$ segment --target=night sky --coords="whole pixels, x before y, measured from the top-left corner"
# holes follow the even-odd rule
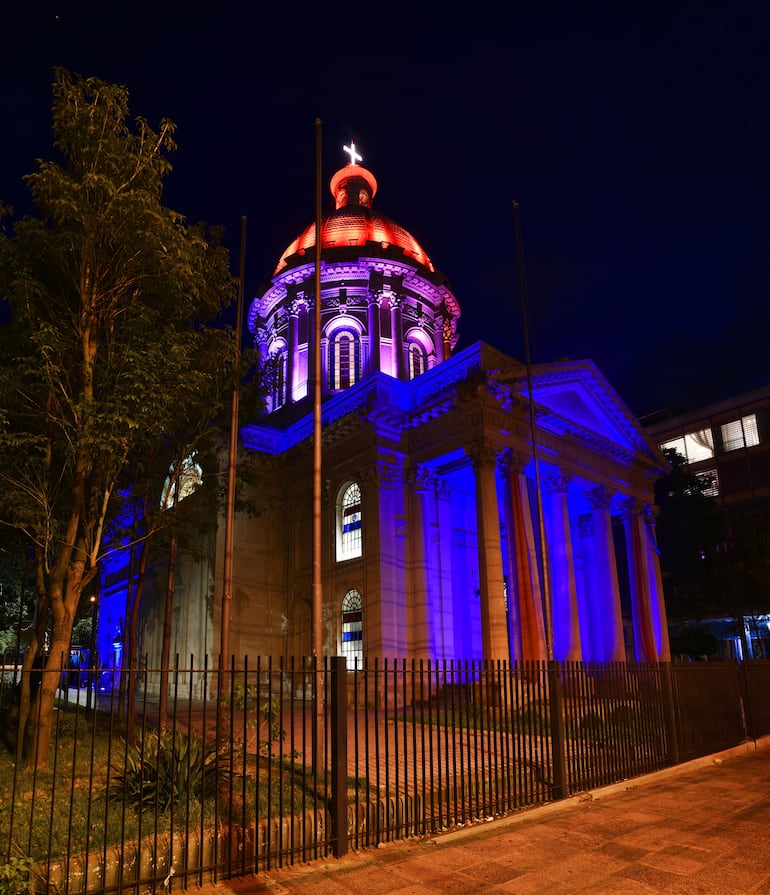
[[[688,409],[770,382],[770,227],[770,3],[571,3],[397,5],[217,3],[202,8],[111,4],[26,4],[24,9],[0,12],[0,123],[0,198],[14,205],[16,217],[32,209],[21,179],[38,157],[53,158],[49,123],[53,65],[128,86],[132,115],[175,120],[178,146],[164,201],[190,219],[224,226],[237,272],[240,216],[247,217],[246,302],[270,275],[282,251],[314,217],[315,117],[323,120],[324,209],[333,208],[325,183],[348,160],[340,147],[352,139],[380,184],[374,206],[409,229],[448,278],[462,308],[460,348],[480,339],[524,359],[511,203],[519,201],[530,303],[532,360],[591,357],[635,414]]]

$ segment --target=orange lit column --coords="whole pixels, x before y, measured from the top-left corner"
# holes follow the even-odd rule
[[[407,376],[403,342],[402,323],[402,317],[401,308],[402,298],[391,294],[390,298],[391,318],[391,330],[392,342],[395,364],[395,374],[398,379],[406,382]]]
[[[490,445],[483,445],[468,452],[474,469],[476,497],[476,515],[478,538],[480,602],[483,658],[487,660],[506,660],[510,659],[505,607],[502,555],[496,481],[496,454]]]
[[[570,477],[559,470],[553,470],[544,480],[544,494],[547,509],[545,513],[551,574],[552,623],[553,627],[553,654],[556,661],[580,661],[582,657],[572,541],[567,497]]]
[[[648,542],[651,536],[646,527],[644,516],[644,506],[632,498],[628,498],[623,503],[623,515],[626,538],[632,611],[636,656],[638,661],[656,662],[662,660],[656,641],[653,611],[653,600],[657,601],[654,583],[657,574],[650,566]]]
[[[543,660],[548,657],[544,630],[543,611],[533,527],[529,503],[527,479],[524,474],[525,460],[507,451],[500,459],[500,468],[505,484],[503,491],[506,532],[508,537],[508,620],[512,660]]]
[[[585,608],[587,635],[587,641],[590,645],[589,659],[603,661],[625,661],[625,655],[621,604],[611,517],[612,493],[601,485],[586,492],[586,496],[591,508],[589,532],[585,527],[581,532],[586,561],[587,601]],[[587,648],[584,642],[584,655]]]
[[[380,357],[380,300],[378,296],[370,294],[368,297],[367,312],[367,324],[369,340],[369,368],[371,372],[379,371],[381,366]]]
[[[656,508],[649,504],[645,504],[642,515],[645,526],[646,540],[645,538],[648,575],[650,586],[650,608],[658,661],[665,662],[670,662],[670,649],[667,616],[665,604],[657,543],[655,522]]]

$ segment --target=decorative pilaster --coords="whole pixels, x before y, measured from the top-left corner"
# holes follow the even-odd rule
[[[295,301],[290,305],[289,314],[288,339],[287,374],[288,392],[287,401],[292,404],[296,399],[298,384],[298,332],[299,304]]]
[[[412,653],[416,658],[435,659],[431,589],[432,578],[431,545],[432,524],[430,502],[434,495],[433,476],[427,468],[421,466],[412,472],[410,479],[411,492],[410,503],[412,515],[411,536],[410,540],[412,560],[413,604],[414,621],[411,639]]]
[[[380,297],[370,293],[367,298],[367,324],[369,340],[369,368],[370,372],[378,371],[381,369],[380,350]]]
[[[556,661],[581,661],[582,655],[572,540],[567,498],[570,477],[561,470],[556,468],[544,477],[544,488],[548,509],[545,513],[551,574],[551,590],[553,638],[553,654]]]
[[[407,381],[406,361],[404,351],[403,339],[402,312],[401,307],[403,300],[401,297],[391,294],[390,297],[392,345],[394,355],[395,367],[395,377],[401,381]]]
[[[443,317],[437,316],[433,322],[433,343],[435,347],[436,357],[436,364],[441,363],[445,358],[443,330],[444,328],[444,322]]]
[[[484,443],[466,452],[473,465],[476,490],[476,517],[478,537],[479,579],[483,656],[484,660],[508,660],[510,656],[506,618],[500,525],[495,474],[498,455],[491,444]]]

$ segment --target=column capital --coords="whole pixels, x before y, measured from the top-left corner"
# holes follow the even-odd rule
[[[585,493],[586,498],[592,510],[609,510],[612,504],[615,495],[610,489],[603,485],[600,485],[593,488],[587,489]]]
[[[438,482],[438,477],[434,470],[423,464],[421,464],[416,467],[409,470],[406,476],[407,483],[416,491],[425,491],[435,489]]]
[[[501,452],[500,446],[488,440],[485,440],[465,448],[465,453],[475,470],[486,468],[494,468],[498,465]]]
[[[499,453],[497,457],[497,463],[502,475],[507,479],[514,475],[522,475],[530,459],[527,456],[508,447],[504,447]]]
[[[543,482],[546,488],[552,493],[566,493],[573,476],[558,467],[547,472],[543,478]]]
[[[622,517],[625,521],[630,521],[633,517],[643,516],[646,504],[638,499],[631,497],[625,497],[620,502],[621,513]]]

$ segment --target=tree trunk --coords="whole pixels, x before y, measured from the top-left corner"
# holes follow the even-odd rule
[[[164,618],[161,663],[159,706],[159,722],[161,730],[165,730],[167,725],[168,695],[171,632],[173,619],[173,601],[175,586],[175,576],[177,552],[177,534],[172,534],[170,543]]]
[[[140,558],[132,604],[127,624],[127,650],[126,665],[128,670],[127,693],[126,738],[129,743],[133,743],[135,735],[136,707],[136,677],[138,669],[138,626],[139,610],[146,573],[149,545],[146,539],[140,547]]]

